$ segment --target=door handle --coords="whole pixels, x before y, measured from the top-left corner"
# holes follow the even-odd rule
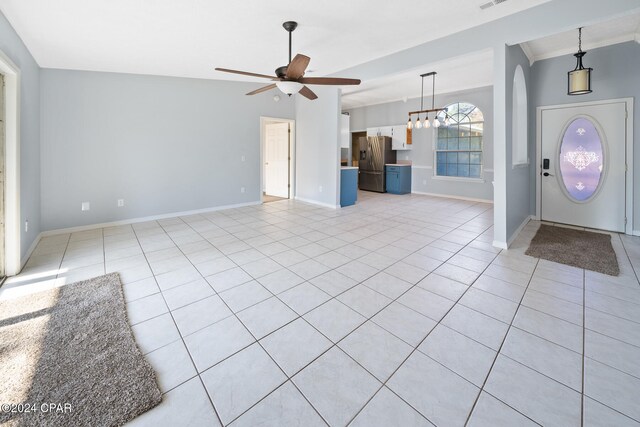
[[[543,176],[547,177],[550,176],[555,176],[547,172],[545,172],[544,171]]]

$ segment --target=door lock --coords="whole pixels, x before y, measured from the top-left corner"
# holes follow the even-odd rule
[[[550,176],[555,176],[547,172],[545,172],[544,171],[543,176],[547,177]]]

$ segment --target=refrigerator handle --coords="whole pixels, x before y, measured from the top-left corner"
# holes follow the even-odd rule
[[[361,150],[360,153],[360,160],[366,160],[366,152],[365,150]]]

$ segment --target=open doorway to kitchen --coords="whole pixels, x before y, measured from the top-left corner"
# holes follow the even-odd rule
[[[262,194],[261,198],[263,203],[276,201],[291,198],[293,190],[293,171],[294,129],[294,120],[261,117],[261,184]]]

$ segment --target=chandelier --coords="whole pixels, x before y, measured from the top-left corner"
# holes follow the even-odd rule
[[[441,123],[438,117],[438,113],[445,110],[445,118],[444,123],[447,127],[450,122],[449,117],[446,113],[446,108],[435,108],[435,80],[436,72],[428,72],[430,73],[421,74],[420,76],[422,80],[421,91],[421,99],[420,110],[416,111],[412,111],[408,113],[409,117],[407,123],[407,129],[417,128],[415,129],[428,128],[432,125],[436,128],[440,127]],[[432,104],[431,109],[424,109],[423,103],[424,99],[424,78],[430,76],[432,77]],[[434,113],[433,123],[429,121],[429,114]],[[421,122],[420,115],[424,113],[425,115],[424,121]],[[414,125],[413,121],[413,116],[417,117]]]

